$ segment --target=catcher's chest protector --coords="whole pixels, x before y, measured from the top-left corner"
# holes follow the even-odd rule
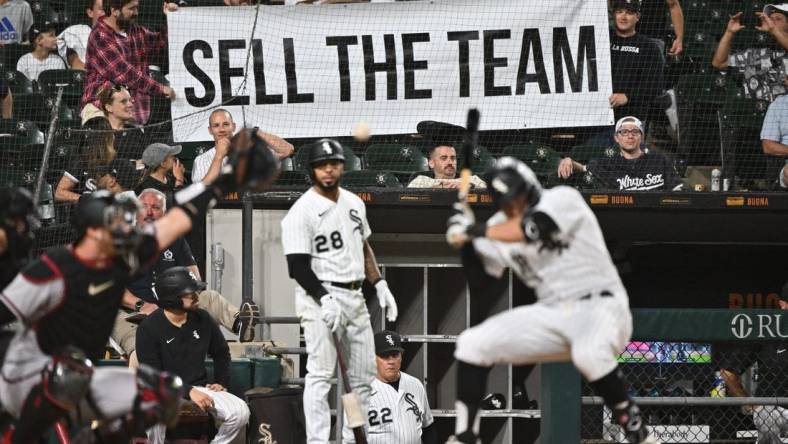
[[[303,390],[299,388],[283,388],[266,391],[255,389],[246,392],[245,396],[250,409],[249,428],[246,441],[250,444],[302,444],[306,442],[305,424],[302,399]]]

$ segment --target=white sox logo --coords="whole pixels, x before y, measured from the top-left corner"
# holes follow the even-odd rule
[[[277,441],[273,440],[273,436],[270,430],[271,425],[266,423],[261,423],[258,429],[258,433],[262,436],[258,439],[258,444],[277,444]]]
[[[395,344],[391,335],[389,334],[387,334],[386,337],[386,341],[392,346],[396,345]]]
[[[353,230],[354,232],[358,230],[359,233],[363,238],[364,234],[363,222],[356,209],[351,209],[349,212],[349,216],[352,221],[356,223],[356,228],[355,226]]]
[[[410,405],[406,411],[412,412],[416,417],[419,424],[422,420],[422,413],[414,399],[414,395],[408,391],[404,396],[405,401]]]

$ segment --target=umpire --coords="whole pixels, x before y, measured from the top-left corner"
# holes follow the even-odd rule
[[[230,380],[230,352],[223,335],[218,325],[205,310],[198,308],[200,292],[206,288],[205,283],[197,280],[195,275],[186,267],[172,267],[157,276],[155,286],[160,308],[145,319],[137,330],[137,352],[140,363],[179,375],[183,380],[186,394],[199,408],[210,413],[220,426],[212,443],[230,443],[246,425],[249,417],[249,408],[243,400],[226,391]],[[165,427],[157,424],[147,432],[150,444],[164,444]],[[207,354],[212,357],[214,364],[214,383],[208,383],[205,361]]]

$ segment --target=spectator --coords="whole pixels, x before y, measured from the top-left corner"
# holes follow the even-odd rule
[[[671,161],[663,155],[643,148],[643,123],[634,116],[627,116],[618,121],[615,128],[615,140],[619,147],[619,155],[607,158],[593,160],[586,166],[567,157],[559,163],[558,174],[560,178],[565,179],[576,173],[586,172],[590,173],[596,183],[607,189],[614,189],[624,191],[681,190],[683,185]]]
[[[393,331],[382,331],[374,334],[376,370],[376,377],[373,381],[368,410],[369,424],[369,444],[432,444],[437,443],[437,435],[425,388],[421,381],[401,371],[403,351],[401,335]]]
[[[115,147],[119,157],[138,160],[141,156],[141,147],[147,146],[154,137],[141,126],[136,125],[133,114],[133,101],[128,90],[125,85],[113,85],[98,92],[98,99],[101,110],[94,107],[86,107],[81,116],[83,121],[93,116],[103,115],[107,117],[115,133]],[[165,138],[160,136],[160,140]]]
[[[678,55],[683,52],[684,22],[683,10],[678,0],[642,0],[641,9],[641,18],[637,26],[638,32],[648,37],[662,41],[664,40],[667,28],[665,20],[666,16],[664,8],[667,4],[675,36],[675,37],[667,54],[674,56]]]
[[[157,189],[165,194],[169,204],[174,204],[174,193],[185,186],[184,167],[176,156],[181,152],[181,145],[172,146],[162,143],[154,143],[147,146],[144,151],[142,157],[142,162],[146,168],[135,189],[135,193],[139,194],[143,190],[149,188]]]
[[[32,11],[28,3],[23,0],[0,0],[0,47],[5,44],[18,43],[24,43],[28,33],[33,24],[33,18]]]
[[[99,116],[89,120],[83,125],[83,129],[90,130],[84,133],[84,141],[78,154],[72,157],[72,161],[59,180],[55,193],[55,200],[59,202],[77,202],[83,193],[90,193],[100,188],[116,192],[124,191],[118,186],[116,178],[106,173],[109,165],[116,158],[116,152],[114,148],[114,135],[107,119]]]
[[[58,50],[61,56],[67,61],[70,68],[73,69],[84,70],[86,57],[87,45],[91,29],[95,27],[100,17],[104,16],[102,0],[79,0],[85,2],[85,12],[90,21],[91,25],[81,24],[75,24],[65,29],[58,37]]]
[[[784,82],[788,60],[788,55],[785,50],[788,46],[788,3],[779,5],[767,5],[764,9],[767,14],[760,16],[761,23],[756,29],[770,33],[776,42],[768,47],[752,47],[731,54],[732,42],[738,32],[745,28],[741,21],[743,13],[739,12],[731,17],[724,33],[713,56],[712,64],[715,68],[723,70],[729,67],[734,68],[744,74],[744,89],[748,98],[766,100],[772,102],[778,97],[786,93],[786,86]]]
[[[208,130],[214,139],[215,146],[194,159],[191,178],[193,183],[200,181],[210,182],[218,176],[221,167],[226,161],[230,146],[230,139],[237,129],[232,116],[227,110],[219,108],[210,113]],[[266,142],[280,160],[293,154],[294,146],[282,138],[259,130],[259,136]]]
[[[785,370],[788,366],[788,353],[784,353],[788,345],[788,341],[761,342],[756,346],[726,350],[718,356],[720,363],[720,373],[725,383],[727,396],[738,397],[745,397],[749,396],[742,384],[741,377],[745,370],[757,362],[757,387],[753,396],[770,398],[784,396],[788,389],[788,383],[785,378]],[[788,409],[778,406],[757,406],[745,406],[741,409],[744,413],[751,414],[758,433],[757,444],[779,444],[784,442],[780,437],[788,435]],[[779,303],[781,310],[788,310],[788,283],[783,287],[781,299]]]
[[[165,50],[167,40],[166,31],[155,33],[135,23],[139,6],[139,0],[106,0],[103,5],[106,16],[99,18],[89,37],[85,62],[87,71],[85,88],[82,98],[83,107],[97,106],[97,94],[103,88],[119,84],[127,85],[133,98],[133,113],[136,123],[145,124],[150,116],[150,95],[157,94],[175,99],[175,91],[170,87],[156,82],[148,73],[148,61],[155,51]],[[163,7],[164,14],[177,9],[177,4],[164,2]]]
[[[4,119],[8,119],[12,118],[13,114],[13,99],[12,94],[6,83],[4,79],[0,78],[0,117]]]
[[[29,79],[33,81],[37,80],[40,73],[46,70],[61,69],[67,69],[65,61],[57,54],[57,40],[55,28],[49,25],[45,25],[40,27],[36,26],[32,27],[29,34],[29,39],[33,47],[32,51],[22,56],[17,62],[16,70],[22,73]]]
[[[640,0],[613,0],[614,27],[610,34],[612,81],[613,94],[609,98],[609,106],[613,108],[616,120],[626,116],[634,116],[643,121],[647,118],[648,112],[655,100],[663,91],[663,79],[664,57],[655,41],[637,32],[636,27],[640,18]]]
[[[457,159],[455,147],[442,143],[435,143],[429,154],[428,165],[432,173],[420,174],[410,181],[408,185],[409,188],[442,188],[457,189],[460,185],[460,179],[456,177],[457,171]],[[474,188],[486,188],[485,182],[474,174],[471,178],[471,186]]]
[[[157,262],[145,272],[137,275],[127,287],[123,297],[123,308],[116,318],[112,334],[112,338],[129,358],[130,366],[135,367],[137,362],[136,347],[136,336],[137,326],[134,322],[156,310],[157,297],[153,290],[156,276],[173,267],[186,267],[200,280],[200,274],[188,243],[182,236],[161,253]],[[211,290],[204,290],[199,295],[204,308],[216,322],[238,335],[242,342],[253,341],[255,335],[254,326],[258,323],[259,309],[255,303],[244,302],[240,308],[232,304],[218,292]],[[139,223],[151,223],[161,218],[167,211],[165,195],[156,189],[145,189],[138,196],[144,210]],[[126,318],[131,313],[131,319]]]
[[[767,156],[775,156],[781,160],[785,159],[784,165],[780,169],[777,180],[781,189],[788,189],[788,96],[781,96],[771,103],[765,116],[760,137],[763,151]]]
[[[156,280],[156,292],[159,296],[159,308],[141,323],[137,331],[139,361],[153,368],[179,375],[183,380],[186,396],[202,410],[210,413],[218,424],[218,431],[211,443],[230,443],[247,425],[250,413],[245,402],[226,390],[230,383],[230,353],[222,333],[216,323],[205,310],[199,308],[199,292],[206,288],[187,267],[174,267],[159,275]],[[148,430],[148,442],[152,444],[164,444],[166,425],[157,425]],[[214,383],[209,383],[204,361],[209,354],[213,358]]]

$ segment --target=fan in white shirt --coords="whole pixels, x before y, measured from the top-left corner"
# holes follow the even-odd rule
[[[57,39],[54,28],[39,28],[34,26],[30,31],[30,41],[33,42],[34,48],[31,52],[24,55],[18,60],[16,69],[23,74],[29,79],[35,81],[41,72],[54,69],[67,69],[65,61],[56,53],[57,45]]]
[[[84,24],[77,24],[67,27],[58,37],[58,51],[61,57],[68,62],[71,69],[85,70],[85,66],[87,42],[91,31],[100,17],[104,16],[103,4],[102,0],[78,0],[84,3],[85,13],[90,20],[90,25]]]
[[[226,163],[230,145],[230,139],[235,132],[236,126],[232,116],[227,110],[219,108],[210,113],[208,130],[214,139],[215,146],[196,157],[193,163],[191,175],[192,182],[196,183],[200,181],[207,182],[213,181],[218,175],[222,165]],[[293,153],[294,149],[293,145],[281,138],[272,134],[266,133],[258,130],[260,137],[265,140],[276,156],[280,159],[288,157]]]

